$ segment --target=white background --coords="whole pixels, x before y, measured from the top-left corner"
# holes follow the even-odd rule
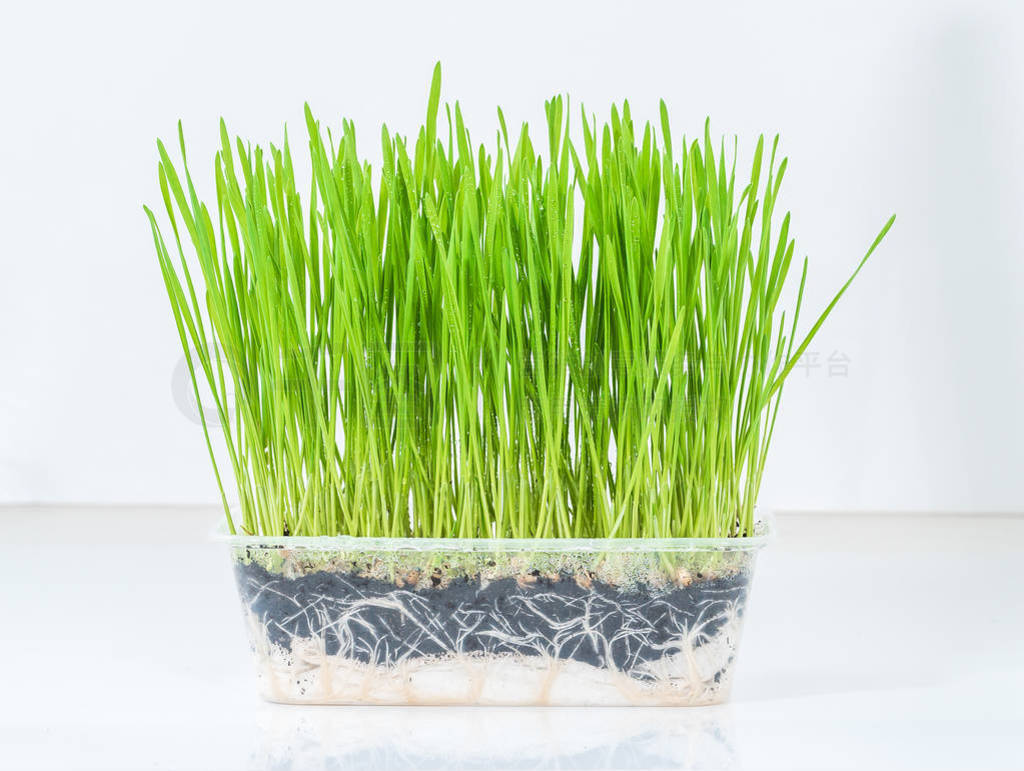
[[[259,142],[279,141],[285,120],[299,133],[304,99],[324,121],[355,120],[371,158],[381,121],[408,134],[420,123],[433,61],[444,61],[444,97],[460,100],[476,141],[489,141],[495,128],[494,105],[538,128],[545,97],[563,91],[604,117],[610,101],[629,97],[635,117],[656,119],[658,97],[668,101],[678,135],[696,133],[710,114],[714,130],[752,143],[758,132],[779,133],[790,162],[783,201],[793,212],[798,251],[811,257],[808,308],[824,305],[891,212],[899,216],[890,236],[812,346],[822,367],[796,372],[789,386],[761,499],[781,508],[987,512],[1024,510],[1021,384],[1024,380],[1022,280],[1024,5],[964,1],[859,3],[531,3],[307,4],[303,3],[17,4],[0,23],[0,249],[0,502],[213,502],[217,495],[199,429],[175,404],[171,379],[180,353],[141,204],[157,202],[155,137],[173,138],[177,118],[185,122],[196,176],[209,169],[220,115],[232,131]],[[829,375],[827,358],[836,352],[849,358],[847,376]]]

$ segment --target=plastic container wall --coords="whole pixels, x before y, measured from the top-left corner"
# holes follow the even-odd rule
[[[699,705],[721,702],[728,697],[756,555],[768,535],[763,523],[754,537],[725,539],[376,539],[339,536],[319,538],[226,536],[263,695],[271,701],[299,704],[464,705]]]

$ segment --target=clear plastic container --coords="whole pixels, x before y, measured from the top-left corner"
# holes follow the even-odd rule
[[[463,539],[221,536],[228,544],[264,698],[272,701],[299,704],[459,705],[707,705],[728,698],[756,554],[768,537],[768,525],[761,521],[754,537],[715,539]]]

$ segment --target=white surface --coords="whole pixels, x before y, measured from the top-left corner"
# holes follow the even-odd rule
[[[1024,511],[1023,443],[1006,440],[1024,434],[1024,359],[1020,212],[1024,209],[1024,4],[986,0],[867,0],[839,5],[815,0],[729,3],[575,2],[286,3],[183,0],[173,3],[10,3],[0,28],[2,87],[0,219],[4,253],[0,322],[4,356],[0,392],[0,501],[215,502],[216,493],[199,430],[176,407],[171,381],[180,353],[141,205],[158,203],[155,137],[173,138],[177,118],[184,119],[198,181],[208,181],[220,114],[233,130],[257,141],[279,141],[286,119],[300,148],[302,102],[308,99],[327,122],[352,117],[372,158],[381,121],[408,134],[422,118],[432,63],[444,60],[446,98],[459,98],[475,139],[490,143],[499,101],[512,122],[529,119],[537,131],[544,98],[563,90],[603,116],[611,100],[629,96],[635,116],[656,119],[659,96],[669,103],[678,135],[696,134],[710,113],[716,133],[737,134],[748,147],[758,132],[780,132],[790,163],[783,192],[800,255],[811,255],[806,319],[831,296],[891,212],[899,214],[892,234],[812,346],[822,367],[797,372],[789,386],[763,497],[793,509]],[[847,377],[829,376],[827,358],[835,351],[849,358]]]
[[[780,539],[761,556],[741,652],[733,703],[719,707],[684,709],[592,709],[296,708],[263,703],[257,699],[226,554],[206,537],[217,514],[207,509],[85,509],[12,508],[0,510],[0,656],[4,697],[0,706],[0,766],[12,769],[318,769],[483,768],[972,769],[1024,769],[1020,742],[1024,731],[1024,626],[1020,574],[1024,518],[779,516]]]

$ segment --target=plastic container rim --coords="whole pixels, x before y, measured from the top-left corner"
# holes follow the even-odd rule
[[[774,515],[758,508],[755,515],[755,535],[742,537],[692,538],[495,538],[363,537],[346,535],[326,536],[275,536],[231,534],[223,517],[211,533],[212,539],[236,547],[298,549],[333,551],[492,552],[497,551],[552,552],[665,552],[755,550],[764,546],[775,537]]]

